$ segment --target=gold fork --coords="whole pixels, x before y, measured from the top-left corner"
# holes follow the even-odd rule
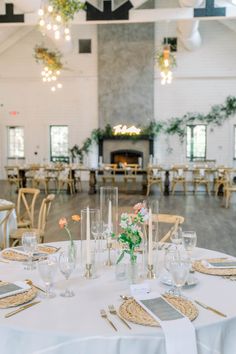
[[[117,329],[110,319],[108,317],[105,310],[103,309],[101,309],[100,312],[102,318],[106,319],[113,328],[116,332],[117,330]]]
[[[116,310],[114,306],[113,305],[109,305],[108,308],[110,313],[115,315],[130,329],[132,329],[129,325],[119,314]]]

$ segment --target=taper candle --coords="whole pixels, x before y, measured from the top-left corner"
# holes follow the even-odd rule
[[[149,217],[148,226],[149,224],[148,233],[148,265],[152,265],[153,259],[153,248],[152,231],[152,212],[150,207],[149,209]]]
[[[91,260],[90,243],[90,212],[89,207],[87,207],[86,224],[86,262],[87,264],[91,264]]]

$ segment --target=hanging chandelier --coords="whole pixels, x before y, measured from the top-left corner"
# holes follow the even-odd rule
[[[57,40],[63,39],[67,41],[71,41],[70,21],[72,21],[76,13],[80,10],[84,8],[84,3],[81,3],[80,0],[47,0],[43,1],[39,10],[38,11],[39,21],[39,25],[41,30],[44,35],[48,32],[54,33],[54,38]]]
[[[63,65],[61,61],[62,54],[58,51],[51,51],[47,48],[42,46],[36,46],[34,49],[34,56],[36,60],[36,62],[41,63],[43,66],[43,70],[41,71],[42,81],[45,83],[49,83],[51,87],[51,91],[54,92],[58,89],[62,89],[62,84],[58,80],[60,75],[63,68]]]
[[[161,80],[161,84],[163,85],[172,83],[173,78],[172,67],[173,69],[176,65],[176,61],[175,56],[171,53],[170,46],[169,44],[164,44],[162,48],[157,52],[156,57],[156,62],[159,68],[160,72]]]

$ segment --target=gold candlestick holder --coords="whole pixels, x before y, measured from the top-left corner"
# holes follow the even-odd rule
[[[154,268],[152,264],[148,264],[148,269],[147,278],[150,279],[155,279],[156,276],[154,272]]]
[[[86,264],[86,268],[84,276],[87,280],[88,279],[92,278],[92,264]]]
[[[107,243],[108,254],[108,258],[105,264],[107,266],[112,266],[113,264],[111,260],[111,253],[112,243],[110,242]]]

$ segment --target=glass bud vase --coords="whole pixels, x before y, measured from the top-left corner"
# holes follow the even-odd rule
[[[136,262],[130,262],[128,265],[127,274],[128,272],[127,276],[128,274],[128,280],[129,284],[137,284],[139,280],[138,269],[138,263]]]
[[[71,240],[68,245],[68,253],[70,258],[72,259],[76,259],[77,257],[77,248],[75,242],[72,240]]]

